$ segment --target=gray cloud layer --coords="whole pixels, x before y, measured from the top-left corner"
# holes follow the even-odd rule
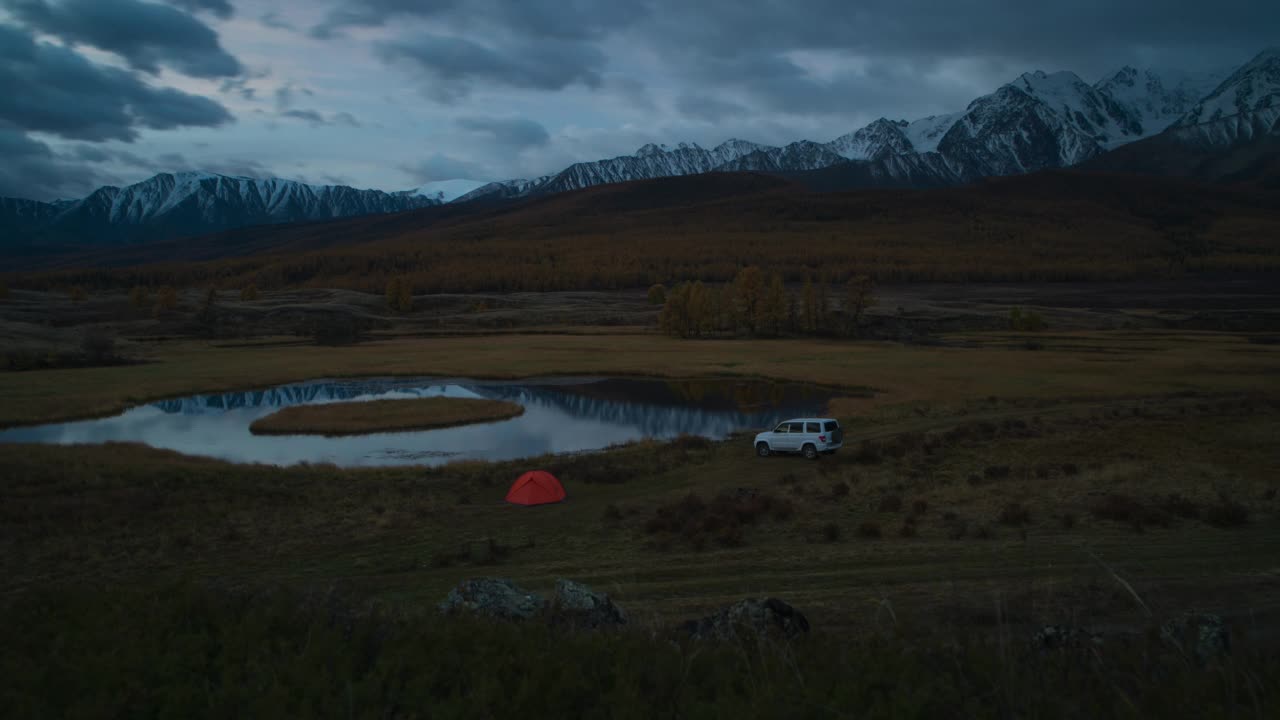
[[[156,88],[143,83],[134,75],[122,70],[93,64],[73,50],[46,43],[37,43],[27,34],[13,27],[0,25],[0,86],[6,90],[0,94],[0,119],[24,130],[40,131],[73,139],[101,141],[111,139],[131,141],[137,137],[137,128],[170,129],[187,126],[216,126],[231,122],[231,114],[215,101],[169,88]]]
[[[18,19],[30,27],[71,42],[87,45],[120,55],[134,68],[156,75],[162,65],[193,77],[215,78],[239,75],[243,69],[239,61],[222,48],[215,32],[193,16],[172,7],[135,0],[61,0],[51,3],[44,0],[3,0],[5,4]]]
[[[525,118],[464,117],[456,121],[459,127],[483,137],[489,141],[505,147],[519,149],[546,145],[550,140],[550,135],[542,125],[532,120]]]
[[[180,7],[190,12],[207,11],[223,19],[229,18],[234,14],[234,10],[229,0],[169,0],[169,3],[175,6]]]
[[[549,91],[559,90],[577,82],[594,88],[601,84],[600,70],[607,61],[605,54],[594,46],[579,42],[539,43],[535,42],[505,43],[501,45],[484,45],[466,38],[423,33],[408,39],[380,44],[378,53],[389,62],[402,62],[422,76],[426,93],[444,102],[452,102],[466,96],[475,85],[502,86]]]

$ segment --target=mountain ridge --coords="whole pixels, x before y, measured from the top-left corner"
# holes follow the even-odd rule
[[[545,176],[483,183],[466,180],[442,181],[403,191],[361,190],[339,185],[314,185],[275,178],[259,179],[207,173],[163,173],[125,188],[106,186],[79,200],[45,202],[0,197],[0,245],[25,245],[127,243],[196,235],[250,225],[312,221],[418,209],[446,203],[497,202],[629,181],[717,172],[764,172],[791,176],[808,173],[826,178],[815,184],[832,187],[930,187],[968,183],[984,178],[1077,166],[1136,142],[1171,133],[1172,140],[1144,147],[1169,149],[1188,142],[1203,150],[1207,141],[1224,148],[1275,131],[1274,125],[1243,117],[1233,125],[1227,118],[1280,108],[1280,49],[1264,50],[1231,73],[1140,70],[1126,66],[1090,85],[1073,72],[1028,72],[971,102],[963,111],[914,120],[881,118],[825,143],[802,139],[779,147],[732,138],[709,149],[694,143],[646,144],[632,154],[574,164]],[[1212,134],[1178,133],[1182,129],[1204,125],[1203,117],[1219,123]]]

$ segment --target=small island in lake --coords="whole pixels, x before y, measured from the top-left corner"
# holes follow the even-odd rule
[[[335,436],[411,430],[424,430],[509,419],[523,414],[524,408],[519,404],[500,400],[447,397],[429,397],[300,405],[287,407],[253,422],[250,426],[251,433],[261,435],[305,434]]]

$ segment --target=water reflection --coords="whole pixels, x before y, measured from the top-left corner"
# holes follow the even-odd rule
[[[286,465],[302,462],[329,462],[344,466],[438,464],[457,459],[505,460],[542,454],[584,451],[644,438],[670,439],[684,433],[719,439],[738,429],[767,427],[782,417],[820,413],[833,393],[801,384],[734,380],[646,380],[607,378],[561,378],[514,382],[492,382],[458,379],[388,379],[328,380],[289,384],[261,390],[200,395],[137,406],[115,417],[0,431],[0,442],[82,443],[141,442],[155,447],[236,461]],[[289,405],[432,396],[490,398],[514,401],[526,407],[524,415],[500,422],[432,430],[329,438],[313,436],[255,436],[247,429],[254,420]]]

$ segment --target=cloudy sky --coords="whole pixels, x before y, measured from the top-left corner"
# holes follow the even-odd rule
[[[0,0],[0,196],[75,197],[99,185],[134,183],[160,171],[198,170],[392,189],[452,178],[487,180],[543,175],[576,161],[627,154],[646,142],[694,141],[710,146],[733,136],[766,143],[832,139],[881,116],[909,119],[956,110],[1028,69],[1073,70],[1090,82],[1124,65],[1200,70],[1235,66],[1279,40],[1280,3],[1251,0],[1062,0],[1048,4],[1008,0],[60,0]]]

